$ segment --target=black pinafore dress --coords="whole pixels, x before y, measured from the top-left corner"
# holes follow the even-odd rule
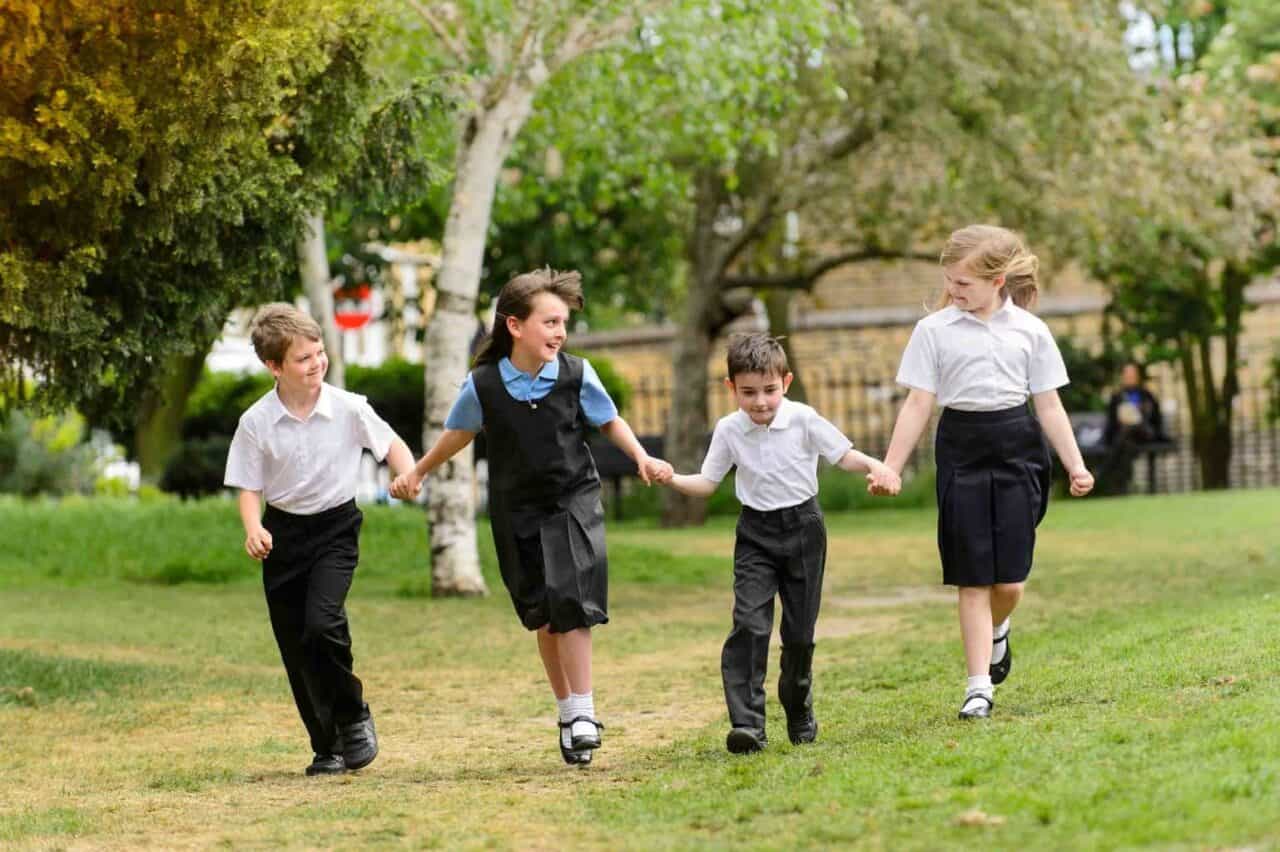
[[[559,376],[548,395],[532,402],[516,400],[508,393],[496,364],[481,365],[473,371],[473,382],[482,408],[489,466],[489,515],[502,577],[522,624],[531,631],[545,626],[557,633],[607,623],[607,560],[600,481],[587,442],[587,422],[579,404],[584,362],[575,356],[559,353]]]
[[[937,465],[938,545],[943,567],[943,584],[962,586],[984,586],[1025,581],[1032,566],[1036,528],[1047,512],[1052,464],[1042,430],[1027,405],[1004,410],[975,412],[944,408],[937,430],[935,445]]]

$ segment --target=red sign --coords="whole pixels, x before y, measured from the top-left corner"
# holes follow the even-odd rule
[[[372,289],[367,283],[336,289],[334,293],[334,317],[337,327],[346,330],[359,329],[369,322],[373,314]]]

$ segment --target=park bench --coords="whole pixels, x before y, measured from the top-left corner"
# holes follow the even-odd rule
[[[1125,452],[1104,442],[1107,415],[1101,412],[1076,412],[1068,415],[1080,450],[1086,464],[1094,474],[1097,482],[1097,494],[1123,494],[1128,492],[1128,477],[1118,466],[1134,463],[1139,457],[1145,457],[1147,463],[1148,483],[1148,493],[1156,493],[1158,489],[1158,456],[1176,450],[1178,446],[1174,440],[1142,442],[1130,445]],[[1124,483],[1121,488],[1108,487],[1108,483],[1118,481]]]

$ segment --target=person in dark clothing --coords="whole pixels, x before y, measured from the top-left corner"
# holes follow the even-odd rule
[[[1122,372],[1122,385],[1111,396],[1108,405],[1104,443],[1113,448],[1121,440],[1127,440],[1137,443],[1148,443],[1169,440],[1165,434],[1161,408],[1157,399],[1143,384],[1144,377],[1140,365],[1131,362],[1124,365]]]
[[[1109,398],[1103,441],[1107,451],[1100,472],[1100,494],[1120,495],[1129,492],[1134,464],[1143,447],[1170,441],[1164,430],[1162,410],[1158,400],[1144,385],[1144,374],[1141,366],[1133,361],[1124,365],[1121,376],[1121,386]]]
[[[412,471],[397,478],[391,488],[393,496],[408,500],[418,493],[423,478],[468,445],[482,429],[487,439],[489,466],[489,513],[501,574],[521,623],[536,634],[539,652],[559,710],[559,747],[566,764],[586,765],[602,741],[593,698],[591,627],[607,622],[607,566],[599,476],[587,445],[587,427],[597,428],[634,460],[646,485],[671,466],[649,456],[625,422],[588,361],[563,352],[570,310],[583,307],[580,274],[543,269],[514,277],[500,292],[492,335],[475,358],[475,364],[445,422],[445,430]]]

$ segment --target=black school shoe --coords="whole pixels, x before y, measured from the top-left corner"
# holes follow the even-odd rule
[[[339,754],[315,754],[312,763],[305,769],[305,775],[309,777],[314,776],[341,774],[345,773],[347,768],[343,757]]]
[[[816,739],[818,732],[818,723],[812,709],[808,708],[805,712],[804,716],[798,719],[794,719],[788,714],[787,719],[787,731],[790,742],[794,745],[799,745],[813,743]]]
[[[999,663],[992,663],[989,667],[989,672],[993,685],[997,685],[1003,682],[1008,676],[1010,672],[1012,659],[1010,638],[1011,628],[1006,633],[1004,639],[993,641],[993,645],[1001,641],[1006,642],[1006,647],[1004,656]]]
[[[735,727],[728,734],[726,740],[726,749],[733,754],[748,754],[761,751],[767,746],[767,738],[764,731],[747,728]]]
[[[583,715],[574,718],[567,723],[570,727],[580,722],[586,722],[592,724],[596,730],[594,734],[582,735],[572,735],[571,740],[573,750],[589,750],[599,748],[602,743],[600,733],[605,727],[602,723],[591,717]]]
[[[558,728],[557,737],[561,755],[566,764],[577,766],[585,766],[591,763],[593,755],[593,750],[589,748],[581,749],[575,749],[571,747],[566,747],[564,731],[570,730],[573,722],[558,722]]]
[[[378,754],[378,743],[372,717],[366,705],[364,712],[364,718],[340,727],[340,733],[342,744],[342,756],[347,770],[358,770],[370,764]]]
[[[966,695],[958,715],[958,719],[965,720],[984,719],[989,718],[994,707],[994,701],[984,693],[974,692]],[[974,699],[985,702],[977,704],[966,712],[965,707]]]

